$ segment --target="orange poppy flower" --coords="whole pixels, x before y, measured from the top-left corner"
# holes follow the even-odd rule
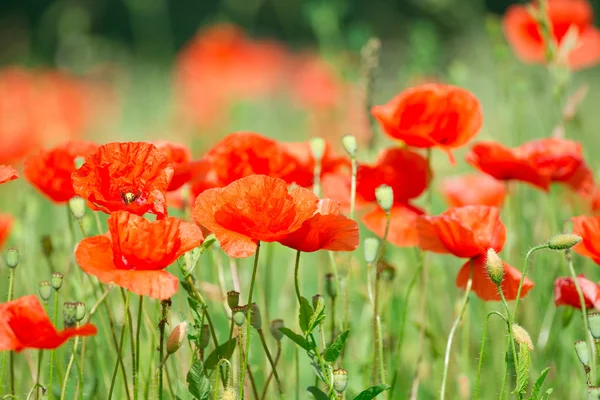
[[[162,300],[172,297],[176,293],[178,286],[178,278],[163,270],[184,253],[200,245],[204,241],[201,229],[197,226],[172,217],[150,222],[142,217],[123,211],[112,213],[108,219],[109,234],[87,238],[80,242],[75,251],[76,261],[86,273],[97,277],[99,281],[107,284],[112,283],[127,289],[134,293]]]
[[[581,303],[572,277],[560,277],[555,280],[554,285],[554,300],[556,307],[565,305],[577,308],[581,308]],[[578,284],[583,294],[585,304],[587,309],[594,308],[600,310],[600,285],[585,278],[586,277],[582,274],[577,277]]]
[[[462,267],[457,277],[456,283],[458,287],[464,288],[471,272],[471,263],[473,263],[473,290],[482,300],[499,300],[499,295],[496,287],[487,276],[485,268],[485,256],[487,249],[491,248],[498,252],[503,248],[505,241],[506,229],[500,218],[498,208],[487,206],[467,206],[456,208],[450,208],[439,216],[420,216],[417,221],[418,238],[421,249],[438,253],[449,253],[461,258],[472,259]],[[508,300],[515,300],[521,275],[519,271],[505,263],[504,268],[505,275],[502,284],[502,290]],[[533,286],[533,282],[526,277],[520,297],[524,297]]]
[[[73,187],[72,173],[76,170],[76,159],[79,157],[86,157],[94,153],[97,149],[98,145],[92,142],[76,141],[72,141],[49,150],[45,150],[29,156],[25,162],[24,174],[28,181],[51,200],[58,203],[69,201],[75,194]]]
[[[14,222],[14,219],[11,215],[7,214],[0,214],[0,248],[3,248],[2,247],[7,240],[9,236]]]
[[[312,217],[305,221],[299,229],[287,235],[279,241],[282,245],[304,252],[312,252],[320,250],[341,251],[353,251],[358,247],[359,241],[359,232],[357,223],[341,214],[339,204],[331,199],[321,199],[318,204],[318,208],[316,212]]]
[[[178,189],[185,184],[189,182],[192,178],[201,174],[203,170],[207,168],[207,163],[200,161],[192,162],[191,152],[186,146],[168,141],[155,141],[153,143],[163,154],[174,169],[174,173],[167,190],[170,192]]]
[[[315,160],[313,156],[309,142],[295,142],[291,143],[282,143],[283,148],[296,159],[297,167],[287,176],[282,178],[289,183],[294,183],[300,186],[308,188],[313,187],[314,176]],[[344,174],[349,176],[350,172],[350,160],[346,157],[339,156],[335,154],[330,144],[327,142],[325,148],[321,162],[321,178],[326,175],[331,174]]]
[[[506,185],[487,174],[470,174],[443,179],[442,188],[442,193],[450,207],[460,207],[468,205],[483,205],[499,207],[503,205],[506,194]]]
[[[301,228],[304,222],[312,217],[317,212],[319,199],[309,190],[297,187],[289,192],[285,181],[263,175],[252,175],[233,182],[226,187],[206,190],[197,197],[193,210],[193,215],[196,221],[215,234],[220,243],[223,250],[231,257],[239,258],[248,257],[255,253],[258,241],[272,242],[284,239],[287,235]]]
[[[12,166],[8,165],[0,165],[0,184],[8,182],[18,178],[18,173]]]
[[[77,336],[91,336],[97,333],[96,327],[90,323],[77,328],[68,328],[58,332],[46,314],[37,296],[29,295],[12,301],[0,304],[0,351],[15,351],[19,352],[25,349],[56,349],[72,337]]]
[[[418,245],[417,218],[425,213],[422,210],[409,204],[398,203],[394,205],[390,211],[390,224],[387,241],[393,245],[399,247],[412,247]],[[386,215],[382,208],[376,207],[371,211],[363,215],[362,220],[366,228],[381,238],[385,235]]]
[[[573,233],[582,237],[582,242],[574,246],[573,250],[582,255],[590,258],[600,265],[600,216],[594,216],[590,217],[586,216],[572,217],[573,225]]]
[[[570,140],[554,138],[529,141],[516,148],[508,148],[496,142],[482,142],[474,145],[466,157],[468,163],[499,180],[515,179],[529,183],[543,190],[547,191],[551,182],[561,182],[565,183],[580,193],[590,193],[593,185],[593,176],[583,157],[581,144]]]
[[[431,83],[411,88],[401,93],[384,105],[373,107],[372,114],[390,137],[401,140],[410,146],[421,148],[439,147],[447,152],[452,160],[451,149],[462,146],[475,136],[481,128],[483,119],[480,103],[472,93],[464,89],[449,85]]]
[[[592,66],[600,62],[600,31],[593,26],[593,8],[587,0],[548,0],[548,16],[552,29],[553,36],[560,49],[563,44],[568,32],[572,27],[576,29],[577,39],[574,48],[569,52],[565,61],[573,70]],[[507,11],[503,20],[503,28],[508,41],[516,54],[522,61],[529,63],[540,63],[545,61],[545,45],[537,24],[527,7],[537,8],[537,4],[534,2],[528,5],[513,5]]]
[[[144,142],[125,142],[123,143],[109,143],[99,147],[95,153],[87,157],[84,164],[72,174],[73,186],[76,194],[86,199],[91,208],[108,213],[121,210],[125,210],[138,215],[152,213],[161,218],[167,214],[165,203],[165,194],[173,174],[173,169],[166,158],[154,145]]]

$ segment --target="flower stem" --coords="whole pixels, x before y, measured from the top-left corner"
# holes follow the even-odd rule
[[[381,322],[381,318],[379,314],[380,291],[381,273],[378,269],[376,272],[375,290],[374,313],[374,324],[376,336],[377,358],[378,367],[379,373],[379,379],[382,384],[386,382],[385,366],[383,347],[383,343]]]
[[[10,393],[13,397],[15,393],[14,388],[14,366],[13,353],[11,350],[9,359],[10,389]],[[7,301],[12,301],[14,292],[14,284],[15,268],[9,268],[9,279],[8,296]],[[0,372],[0,385],[2,384],[4,375],[4,371],[6,362],[6,357],[9,352],[3,352],[2,357]]]
[[[509,307],[500,285],[497,285],[498,291],[500,295],[503,304],[507,312],[507,319],[509,334],[510,346],[512,350],[513,358],[514,362],[517,363],[517,356],[516,347],[514,339],[513,328],[513,323],[514,321],[510,313]],[[507,362],[507,370],[508,368],[508,360]]]
[[[301,300],[301,296],[299,286],[299,264],[301,252],[298,250],[296,254],[295,264],[294,273],[294,278],[295,290],[298,302],[300,305]]]
[[[129,310],[130,293],[128,290],[125,297],[124,316],[124,320],[119,341],[119,345],[118,349],[117,358],[113,372],[110,385],[108,397],[109,400],[111,399],[113,394],[116,377],[122,355],[125,334],[127,327],[129,317],[128,308]],[[124,373],[124,381],[126,381],[126,376]]]
[[[139,297],[138,312],[138,316],[136,329],[135,348],[135,354],[133,362],[133,379],[134,395],[134,399],[137,400],[138,396],[139,377],[140,345],[140,336],[142,321],[143,306],[143,302],[144,296],[140,295]]]
[[[264,334],[262,329],[257,329],[261,341],[266,355],[272,369],[271,373],[272,373],[278,386],[279,393],[282,400],[285,399],[283,388],[276,367],[276,365],[269,350],[265,339]],[[265,387],[266,389],[266,384]]]
[[[162,361],[164,352],[164,346],[165,326],[167,322],[168,314],[169,300],[162,300],[161,303],[161,318],[158,324],[159,332],[159,358],[158,383],[158,399],[162,400],[163,392],[163,376],[164,366]]]
[[[67,385],[70,372],[76,356],[79,337],[75,337],[74,342],[72,354],[71,354],[62,386],[61,395],[60,399],[63,400],[65,399]]]
[[[263,400],[265,399],[268,389],[269,384],[273,376],[279,362],[281,355],[281,341],[277,341],[277,351],[274,363],[274,366],[266,381],[260,398]]]
[[[516,320],[516,315],[521,295],[522,288],[525,280],[529,263],[529,259],[533,252],[543,249],[547,248],[547,244],[543,244],[532,248],[527,252],[525,259],[525,264],[522,273],[521,280],[520,280],[516,298],[515,303],[514,309],[512,315],[512,320]]]
[[[255,284],[259,258],[260,248],[261,243],[257,241],[257,247],[254,260],[254,263],[247,304],[246,329],[246,335],[245,342],[246,340],[245,351],[246,355],[244,357],[243,368],[243,372],[241,377],[240,382],[239,392],[242,399],[244,398],[244,384],[246,372],[248,365],[248,361],[250,350],[249,346],[250,346],[251,327],[250,320],[252,311],[251,308],[254,286]]]
[[[479,387],[483,362],[483,358],[488,326],[489,324],[489,320],[493,315],[497,315],[504,320],[508,327],[508,322],[504,316],[498,312],[494,311],[488,314],[484,323],[482,339],[480,350],[476,379],[475,388],[474,399],[478,400],[479,396]]]
[[[48,395],[51,400],[53,396],[53,376],[54,372],[55,354],[55,349],[50,350],[50,369],[49,374],[48,391]],[[54,290],[54,300],[53,319],[53,323],[56,328],[58,316],[58,309],[59,299],[58,290]]]

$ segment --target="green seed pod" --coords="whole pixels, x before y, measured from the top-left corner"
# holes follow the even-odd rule
[[[390,186],[386,185],[381,185],[375,189],[375,195],[378,203],[381,209],[386,212],[386,213],[390,211],[393,205],[394,199],[394,195],[393,190]]]
[[[279,342],[284,337],[283,333],[278,329],[284,327],[284,321],[281,319],[275,319],[270,322],[269,326],[270,332],[274,339]]]
[[[576,245],[582,241],[582,237],[571,233],[565,234],[560,234],[553,237],[547,242],[548,248],[554,250],[565,250],[570,248]]]
[[[66,328],[73,327],[76,325],[77,320],[76,315],[77,317],[77,308],[75,303],[70,302],[66,302],[64,303],[63,304],[63,316],[64,324]]]
[[[337,296],[337,287],[335,279],[335,276],[331,273],[329,273],[325,275],[325,285],[326,293],[327,293],[329,297],[334,298]]]
[[[208,324],[204,324],[201,329],[201,337],[200,348],[203,349],[207,348],[210,340],[210,328]]]
[[[379,240],[376,238],[366,238],[363,243],[364,245],[364,256],[365,260],[368,264],[375,262],[378,254],[379,246]]]
[[[485,266],[488,274],[490,278],[496,285],[500,285],[502,283],[504,275],[504,266],[502,261],[494,249],[488,248]]]
[[[257,304],[253,302],[250,308],[250,322],[251,326],[258,330],[262,328],[262,320],[259,308]]]
[[[239,305],[239,303],[240,293],[236,291],[230,291],[228,292],[227,293],[227,302],[229,306],[229,308],[233,310],[233,309]]]
[[[176,352],[182,345],[184,341],[187,336],[187,322],[183,321],[174,328],[169,337],[167,341],[166,348],[167,353],[170,355]]]
[[[343,393],[346,389],[348,382],[348,374],[346,370],[341,368],[333,371],[333,381],[334,389],[339,393]]]
[[[17,267],[17,266],[19,262],[19,253],[18,249],[11,247],[6,250],[5,257],[5,261],[8,267],[12,269]]]
[[[241,327],[244,323],[246,319],[246,307],[244,306],[237,306],[232,308],[232,318],[235,324],[239,327]]]
[[[57,291],[61,288],[64,278],[63,274],[59,272],[56,272],[52,274],[51,280],[51,284],[53,288]]]
[[[588,315],[588,323],[590,332],[592,335],[596,340],[600,339],[600,314],[596,313],[592,313]]]
[[[83,320],[86,314],[86,307],[84,303],[82,302],[77,302],[75,303],[76,309],[76,320],[79,322]]]
[[[72,214],[75,219],[80,220],[84,217],[86,209],[86,202],[84,198],[77,196],[75,196],[69,200],[69,208]]]
[[[352,157],[356,157],[357,147],[357,141],[355,136],[348,134],[349,135],[344,135],[342,139],[342,144],[347,153]]]
[[[576,353],[580,361],[583,365],[587,367],[589,366],[590,356],[588,347],[586,341],[581,340],[575,342],[575,347]]]
[[[319,137],[315,137],[310,140],[310,146],[313,157],[314,158],[316,162],[320,162],[322,159],[325,151],[326,145],[326,143],[324,139]]]
[[[320,308],[320,309],[324,308],[324,301],[323,296],[319,295],[321,294],[317,294],[312,297],[312,302],[313,308],[315,311]]]
[[[52,239],[50,235],[43,235],[40,240],[42,250],[44,255],[47,257],[51,256],[53,253],[53,243]]]
[[[527,346],[528,350],[532,352],[534,348],[533,343],[529,334],[524,328],[517,324],[512,323],[512,329],[513,335],[515,342],[521,346]]]
[[[52,287],[50,282],[48,281],[43,281],[39,283],[39,294],[43,301],[46,302],[49,300],[52,294]]]

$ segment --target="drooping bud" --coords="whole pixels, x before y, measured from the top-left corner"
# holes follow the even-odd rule
[[[80,220],[84,217],[86,209],[86,202],[84,198],[77,196],[73,196],[69,201],[69,208],[72,214],[75,219]]]
[[[342,144],[345,150],[352,158],[356,156],[357,148],[357,141],[355,136],[348,134],[343,136],[342,140]]]
[[[43,235],[40,240],[42,250],[44,255],[47,257],[51,256],[53,252],[53,244],[52,239],[50,235]]]
[[[169,355],[174,353],[179,350],[187,336],[187,322],[185,321],[177,325],[173,330],[168,338],[166,346],[166,350]]]
[[[240,304],[239,303],[240,293],[232,290],[232,291],[227,292],[227,302],[231,310],[232,309],[236,307]]]
[[[281,319],[276,319],[271,321],[269,326],[270,332],[274,339],[279,342],[283,337],[284,336],[279,329],[284,327],[284,321]]]
[[[326,293],[327,293],[329,297],[334,298],[337,296],[337,287],[334,274],[330,273],[329,273],[325,275],[325,285]]]
[[[71,302],[65,302],[63,305],[63,314],[64,324],[66,328],[74,327],[76,324],[77,320],[76,316],[77,316],[76,304]]]
[[[504,275],[504,267],[503,263],[501,259],[493,248],[489,248],[487,251],[487,255],[485,265],[488,274],[490,278],[496,285],[500,285],[502,283]]]
[[[366,238],[363,243],[364,245],[364,254],[365,260],[368,264],[375,262],[378,254],[379,244],[379,240],[376,238]]]
[[[256,303],[252,303],[250,309],[251,314],[250,315],[250,322],[251,326],[258,330],[262,328],[262,320],[259,308],[257,304]]]
[[[207,348],[209,344],[210,338],[210,328],[208,324],[204,324],[201,329],[201,335],[200,348],[203,349]]]
[[[581,363],[585,366],[589,366],[590,357],[589,350],[588,346],[586,342],[582,340],[575,342],[575,347],[576,353]]]
[[[324,300],[322,295],[318,294],[317,294],[312,297],[312,302],[313,308],[316,312],[317,309],[323,309],[324,307]]]
[[[596,313],[592,313],[588,315],[588,323],[590,332],[593,337],[593,338],[597,340],[600,339],[600,314]]]
[[[393,190],[390,186],[386,185],[381,185],[375,189],[375,195],[378,203],[381,209],[386,212],[386,213],[390,211],[393,205],[394,199],[394,195]]]
[[[553,237],[547,242],[548,248],[554,250],[565,250],[570,248],[576,245],[582,241],[582,237],[571,233],[564,234],[560,234]]]
[[[343,369],[340,368],[333,371],[333,381],[334,389],[339,393],[343,393],[346,389],[348,382],[348,375],[347,370]]]
[[[83,320],[86,314],[86,307],[84,303],[82,302],[76,302],[75,304],[74,302],[76,309],[76,318],[77,322],[79,322]]]
[[[324,139],[319,137],[315,137],[310,140],[310,146],[313,157],[315,161],[320,162],[322,159],[325,151],[326,145],[326,143]]]
[[[51,280],[51,284],[53,288],[57,291],[61,288],[64,278],[63,274],[59,272],[56,272],[52,274]]]
[[[19,262],[19,253],[18,249],[11,247],[6,250],[5,257],[5,261],[8,267],[12,269],[17,267],[17,266]]]
[[[232,308],[232,318],[235,324],[239,327],[241,327],[244,323],[246,319],[246,307],[244,306],[237,306]]]
[[[533,351],[534,348],[533,343],[529,334],[524,328],[517,324],[512,324],[512,329],[513,335],[515,342],[521,346],[523,345],[528,347],[529,351]]]
[[[46,302],[49,300],[52,294],[52,287],[50,282],[48,281],[43,281],[39,283],[39,294],[43,301]]]
[[[221,400],[238,400],[238,398],[237,391],[232,387],[228,387],[224,389],[221,395]]]

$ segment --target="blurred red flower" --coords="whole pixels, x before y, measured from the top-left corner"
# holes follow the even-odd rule
[[[573,233],[582,237],[582,241],[573,248],[573,250],[582,255],[590,258],[600,265],[600,216],[594,216],[590,217],[586,216],[572,217],[573,225]]]
[[[203,161],[192,161],[191,152],[186,146],[168,141],[155,141],[153,143],[163,154],[174,170],[173,178],[171,180],[167,189],[169,192],[177,190],[190,181],[194,177],[199,177],[208,170],[208,163]]]
[[[359,241],[359,232],[357,223],[341,214],[339,203],[329,199],[323,199],[319,201],[317,210],[313,216],[304,222],[300,228],[286,235],[283,239],[279,240],[280,243],[288,247],[304,252],[312,252],[320,250],[341,251],[353,251],[358,247]]]
[[[576,308],[581,308],[581,303],[572,277],[558,277],[554,283],[554,301],[556,306],[560,306],[564,305]],[[587,309],[594,308],[600,310],[600,285],[585,278],[583,273],[576,278],[583,294],[585,304]]]
[[[503,205],[506,194],[506,188],[505,184],[486,174],[469,174],[465,175],[452,177],[443,180],[441,189],[442,193],[450,207],[460,207],[470,205],[483,205],[499,207]]]
[[[14,222],[14,218],[11,215],[7,214],[0,214],[0,248],[2,248],[4,244],[7,240],[9,236]]]
[[[506,233],[506,228],[500,219],[499,208],[479,205],[451,208],[439,216],[422,216],[418,218],[417,225],[419,245],[423,250],[438,253],[448,253],[460,258],[470,258],[471,260],[464,264],[457,277],[456,284],[458,288],[465,288],[472,268],[473,280],[472,289],[482,300],[501,300],[495,285],[488,276],[485,266],[486,251],[491,248],[498,252],[504,247]],[[504,294],[507,300],[515,300],[522,273],[504,262],[504,279],[501,285]],[[521,297],[526,296],[528,292],[534,285],[532,281],[526,278],[522,288]]]
[[[411,88],[401,93],[392,99],[387,104],[373,107],[372,114],[390,137],[401,140],[411,147],[426,148],[438,147],[447,152],[452,160],[451,150],[464,145],[478,133],[481,127],[483,119],[480,103],[472,93],[464,89],[449,85],[431,83]]]
[[[584,160],[582,147],[579,142],[557,138],[546,138],[527,142],[516,148],[508,148],[496,142],[481,142],[474,145],[466,156],[467,163],[499,180],[507,180],[514,179],[529,183],[543,190],[548,191],[551,182],[563,182],[579,193],[584,194],[590,194],[593,188],[593,174]]]
[[[96,327],[90,323],[77,328],[68,328],[58,332],[46,314],[38,298],[34,295],[29,295],[12,301],[0,304],[0,351],[15,351],[19,352],[25,349],[56,349],[72,337],[77,336],[91,336],[97,333]]]
[[[298,104],[312,111],[326,111],[335,109],[342,100],[344,89],[342,80],[339,74],[336,70],[333,65],[316,56],[304,56],[298,58],[293,64],[290,78],[288,79],[291,85],[292,96]]]
[[[233,182],[226,187],[206,190],[197,197],[193,210],[193,217],[200,224],[215,234],[220,243],[223,250],[231,257],[239,258],[251,256],[255,253],[258,241],[272,242],[282,240],[289,234],[301,228],[304,222],[312,217],[317,210],[319,198],[307,189],[297,187],[289,192],[285,181],[263,175],[252,175]]]
[[[306,188],[312,188],[314,181],[315,160],[313,156],[309,142],[285,142],[281,145],[290,155],[294,157],[297,165],[287,176],[281,177],[289,183],[293,183]],[[330,144],[327,142],[325,148],[321,162],[321,178],[330,174],[341,174],[349,176],[350,172],[350,160],[346,157],[335,154]]]
[[[86,158],[84,164],[72,174],[73,186],[76,194],[86,199],[91,208],[108,213],[121,210],[125,210],[138,215],[152,213],[161,218],[167,214],[165,203],[165,194],[173,175],[173,169],[166,158],[154,145],[144,142],[125,142],[123,143],[110,143],[100,146],[97,151]]]
[[[12,166],[8,165],[0,165],[0,184],[8,182],[18,178],[19,177],[18,173]]]
[[[75,251],[76,261],[86,273],[97,277],[99,281],[107,284],[112,283],[127,289],[134,293],[162,300],[172,297],[176,293],[178,286],[178,278],[163,270],[174,262],[184,253],[200,246],[203,241],[201,229],[196,225],[171,217],[151,222],[139,216],[123,211],[117,211],[108,218],[109,235],[103,235],[87,238],[80,242]]]
[[[53,201],[59,203],[69,201],[75,194],[73,187],[72,173],[76,170],[76,159],[80,157],[84,158],[94,153],[98,147],[97,143],[81,141],[71,141],[49,150],[43,150],[31,155],[26,159],[24,172],[26,179],[43,194]]]
[[[548,0],[548,18],[551,25],[553,37],[559,48],[564,45],[569,30],[574,29],[577,36],[574,48],[567,54],[567,63],[573,70],[592,66],[600,62],[600,31],[594,27],[593,22],[594,18],[592,6],[587,0]],[[526,5],[513,5],[507,11],[504,17],[503,26],[505,34],[509,43],[517,55],[522,61],[530,63],[540,63],[545,61],[546,48],[537,23],[527,8],[532,6],[534,10],[539,11],[536,2]]]

